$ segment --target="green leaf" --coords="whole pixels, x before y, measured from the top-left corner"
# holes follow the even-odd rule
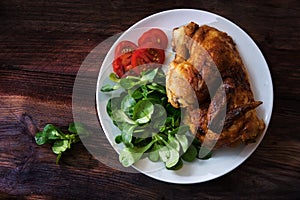
[[[140,88],[136,89],[133,91],[132,92],[131,96],[136,100],[141,99],[143,96],[141,88],[139,87]]]
[[[107,114],[112,118],[113,117],[113,113],[117,110],[121,108],[120,107],[122,99],[121,97],[116,97],[109,99],[109,100],[106,107]]]
[[[152,83],[152,84],[147,85],[148,88],[152,90],[158,91],[159,93],[166,94],[166,88],[163,86],[156,83]]]
[[[168,159],[165,164],[166,164],[167,169],[168,168],[172,168],[171,167],[175,166],[180,158],[179,152],[177,150],[173,148],[171,148],[170,150],[169,148],[170,155]]]
[[[123,149],[120,153],[119,158],[119,160],[124,167],[128,167],[133,164],[137,162],[142,157],[143,153],[149,149],[155,141],[151,141],[150,143],[143,147],[137,148],[129,148],[127,147]]]
[[[130,166],[139,160],[143,154],[143,153],[138,152],[134,152],[129,148],[125,148],[120,152],[119,159],[120,163],[125,167],[129,167]]]
[[[199,151],[198,156],[199,159],[205,160],[211,158],[212,154],[212,150],[207,149],[206,147],[202,146]]]
[[[169,148],[170,147],[174,149],[178,152],[180,151],[180,145],[177,139],[171,135],[168,135]]]
[[[114,73],[112,73],[109,75],[109,79],[114,82],[119,83],[120,82],[120,78]]]
[[[148,98],[147,97],[149,94],[149,92],[146,86],[147,85],[143,85],[140,87],[142,92],[142,95],[144,98]]]
[[[151,118],[151,116],[154,111],[154,105],[149,101],[145,100],[141,100],[135,105],[133,113],[133,118],[137,123],[142,124],[149,122]]]
[[[112,103],[113,99],[109,99],[109,100],[106,106],[106,111],[109,116],[112,117],[112,112],[113,114],[112,109]]]
[[[175,136],[179,142],[182,148],[182,151],[185,152],[186,152],[187,148],[188,150],[189,145],[188,140],[186,135],[179,134],[175,134]]]
[[[122,143],[122,135],[119,135],[115,137],[115,142],[118,144]]]
[[[160,129],[164,126],[167,115],[163,106],[159,105],[160,104],[155,104],[154,106],[154,110],[151,116],[151,118],[150,122],[143,126],[145,129],[150,131],[151,129],[151,133],[159,133]]]
[[[179,152],[180,148],[178,141],[173,137],[169,135],[168,134],[168,139],[169,143],[164,140],[163,138],[158,135],[155,137],[159,139],[158,140],[163,142],[166,146],[162,146],[164,147],[160,148],[159,153],[160,157],[165,164],[167,168],[170,168],[176,165],[176,164],[180,158]]]
[[[74,123],[70,123],[69,126],[68,130],[70,133],[79,134],[87,134],[87,130],[84,124],[77,122],[72,122]]]
[[[121,102],[121,110],[126,114],[129,116],[132,116],[134,108],[134,107],[136,103],[135,99],[129,95],[126,95]]]
[[[187,125],[182,125],[184,126],[179,126],[177,130],[177,133],[175,134],[180,135],[185,135],[190,129],[191,128]]]
[[[80,126],[78,122],[78,124],[72,123],[70,123],[69,126],[68,130],[69,132],[77,134],[79,132],[76,130],[79,129],[79,125]],[[85,132],[83,131],[81,130],[81,132]],[[77,125],[77,128],[76,127]]]
[[[67,140],[58,140],[55,142],[54,143],[52,147],[52,151],[56,154],[59,154],[65,151],[66,151],[66,150],[69,146],[69,141]]]
[[[187,161],[188,162],[192,162],[197,157],[197,153],[198,153],[196,148],[192,143],[188,148],[186,152],[181,156],[183,160]]]
[[[158,99],[156,95],[153,99],[153,97],[149,97],[149,94],[148,97],[143,98],[143,100],[145,100],[149,101],[153,104],[156,105],[157,103],[157,105],[161,104],[161,102],[159,98]]]
[[[120,82],[119,83],[121,87],[127,90],[133,88],[133,87],[138,85],[139,83],[140,85],[140,81],[139,78],[130,76],[128,76],[125,78],[120,79]]]
[[[48,124],[44,127],[43,131],[45,135],[47,138],[47,140],[51,140],[64,139],[66,138],[64,133],[59,129],[53,125],[52,124]]]
[[[158,71],[157,67],[156,69],[147,71],[145,72],[140,73],[142,74],[141,81],[143,81],[152,82],[156,75]]]
[[[182,159],[179,159],[177,163],[173,166],[168,168],[169,167],[165,167],[169,170],[178,170],[182,168],[183,166],[183,164]]]
[[[38,132],[35,136],[35,140],[38,145],[42,145],[46,143],[47,143],[47,138],[45,133],[43,132]]]
[[[121,110],[116,110],[116,111],[112,113],[112,119],[117,122],[125,122],[129,124],[136,124],[136,122],[131,119]]]
[[[192,143],[195,147],[200,148],[201,146],[201,142],[196,138],[194,138],[192,142]]]
[[[105,84],[107,85],[103,85],[100,90],[102,92],[110,92],[114,90],[114,87],[109,84]]]
[[[136,127],[136,125],[126,124],[123,129],[121,134],[123,143],[126,145],[130,145],[132,140],[132,136],[133,132]]]
[[[158,151],[160,157],[163,162],[167,162],[170,156],[170,152],[168,147],[166,146],[162,146]]]
[[[158,161],[160,157],[159,154],[159,150],[161,147],[162,146],[155,143],[154,144],[152,150],[150,151],[148,156],[149,160],[154,161],[152,162],[156,162]]]

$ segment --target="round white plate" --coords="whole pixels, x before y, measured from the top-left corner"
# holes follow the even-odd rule
[[[236,148],[224,148],[214,152],[212,158],[205,160],[197,160],[191,163],[184,163],[183,168],[177,171],[168,170],[163,167],[162,163],[153,163],[147,159],[143,159],[133,166],[137,170],[155,179],[167,182],[184,184],[204,182],[221,176],[229,172],[234,169],[246,160],[255,150],[261,141],[265,133],[271,118],[273,103],[273,89],[271,77],[267,64],[261,52],[254,42],[243,30],[233,23],[222,17],[212,13],[204,11],[191,9],[177,9],[162,12],[152,15],[136,23],[120,36],[108,53],[102,64],[98,79],[97,86],[96,100],[98,115],[103,129],[109,142],[118,153],[123,147],[114,143],[114,139],[120,132],[112,123],[106,112],[106,104],[109,98],[99,91],[105,80],[112,71],[112,62],[114,49],[118,42],[125,39],[137,42],[137,35],[141,35],[147,28],[156,27],[166,30],[170,42],[173,28],[185,25],[192,21],[200,25],[206,24],[228,33],[232,37],[236,44],[248,72],[255,99],[264,102],[257,110],[259,117],[263,119],[266,125],[266,129],[257,141],[258,142],[246,146],[242,145]],[[167,62],[173,59],[172,55],[168,55]],[[167,50],[171,51],[170,44]]]

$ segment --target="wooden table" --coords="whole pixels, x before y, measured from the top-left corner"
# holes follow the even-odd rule
[[[188,1],[184,3],[180,1],[165,1],[159,4],[155,1],[119,1],[115,0],[92,3],[94,1],[19,1],[14,0],[0,2],[0,198],[51,199],[221,199],[296,199],[300,197],[300,125],[300,84],[299,54],[300,50],[300,2],[295,0],[255,1]],[[72,108],[73,85],[78,71],[83,61],[93,48],[109,37],[122,32],[141,19],[157,12],[175,8],[192,8],[210,11],[229,19],[246,31],[257,44],[266,58],[273,79],[274,91],[274,107],[270,125],[262,142],[254,153],[240,166],[231,172],[217,179],[202,183],[187,185],[170,184],[155,180],[139,173],[127,173],[115,170],[101,163],[88,152],[82,143],[75,144],[71,150],[65,153],[59,165],[55,165],[55,157],[49,146],[36,146],[33,136],[48,123],[52,123],[66,131],[68,124],[73,121]]]

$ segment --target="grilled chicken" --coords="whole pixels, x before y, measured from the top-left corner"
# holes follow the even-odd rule
[[[184,122],[190,125],[191,132],[208,148],[218,148],[224,146],[232,146],[237,144],[254,142],[257,137],[261,134],[265,127],[263,120],[259,119],[255,110],[262,102],[254,100],[247,74],[241,58],[231,37],[215,28],[206,25],[200,26],[192,22],[187,25],[173,30],[172,46],[176,54],[175,59],[171,62],[167,75],[167,80],[166,84],[168,100],[176,108],[181,107],[186,108],[188,114]]]

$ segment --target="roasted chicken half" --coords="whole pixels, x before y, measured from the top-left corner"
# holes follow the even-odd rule
[[[218,148],[224,146],[233,146],[237,144],[254,142],[258,136],[262,133],[265,127],[264,121],[258,118],[255,108],[263,102],[254,100],[246,70],[232,38],[225,33],[207,25],[199,26],[192,22],[184,26],[173,29],[172,47],[176,54],[175,58],[170,64],[167,74],[167,80],[166,84],[168,100],[175,107],[182,107],[186,109],[188,113],[184,120],[190,127],[192,133],[208,148]]]

